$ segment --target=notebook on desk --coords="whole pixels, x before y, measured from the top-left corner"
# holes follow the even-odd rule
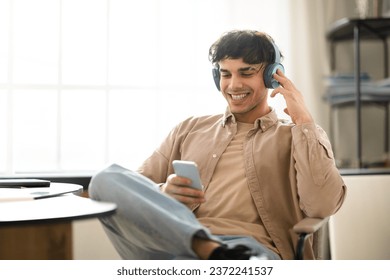
[[[17,188],[13,187],[7,188],[4,187],[0,188],[0,203],[2,202],[23,201],[41,199],[53,197],[69,193],[76,193],[82,191],[83,187],[81,185],[60,183],[51,183],[49,187],[41,187],[25,188],[27,187]]]

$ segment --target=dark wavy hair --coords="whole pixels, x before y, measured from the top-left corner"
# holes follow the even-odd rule
[[[220,61],[228,58],[233,59],[237,59],[242,58],[245,63],[252,64],[262,64],[263,68],[275,61],[275,50],[272,44],[274,42],[272,38],[265,33],[252,30],[234,30],[224,34],[213,44],[211,46],[209,50],[209,59],[213,66],[218,68],[218,64]],[[282,59],[282,54],[280,54],[280,55]]]

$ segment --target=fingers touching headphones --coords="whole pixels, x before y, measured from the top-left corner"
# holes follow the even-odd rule
[[[278,70],[272,77],[281,85],[273,90],[270,96],[275,97],[278,93],[282,95],[285,99],[287,108],[286,107],[284,111],[290,116],[293,123],[297,124],[310,123],[314,122],[312,117],[310,113],[305,104],[303,96],[299,90],[295,86],[284,74],[282,71]]]

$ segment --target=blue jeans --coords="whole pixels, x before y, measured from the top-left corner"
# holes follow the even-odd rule
[[[106,217],[100,219],[109,238],[119,254],[124,259],[136,259],[140,260],[155,259],[199,259],[192,249],[192,241],[194,237],[212,240],[231,246],[238,244],[246,245],[266,259],[280,259],[279,256],[252,238],[244,236],[216,236],[211,234],[209,230],[199,223],[195,216],[186,206],[160,191],[158,185],[138,173],[114,164],[93,176],[89,188],[89,194],[92,199],[117,203],[117,210],[114,215]]]

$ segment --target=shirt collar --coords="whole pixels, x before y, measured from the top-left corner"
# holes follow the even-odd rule
[[[263,132],[267,130],[271,127],[278,122],[278,118],[276,112],[274,108],[270,107],[271,111],[267,114],[255,120],[254,125],[255,130],[259,129],[263,131]],[[231,112],[229,108],[227,108],[220,124],[224,127],[230,120],[232,123],[236,123],[236,120],[234,116]]]

